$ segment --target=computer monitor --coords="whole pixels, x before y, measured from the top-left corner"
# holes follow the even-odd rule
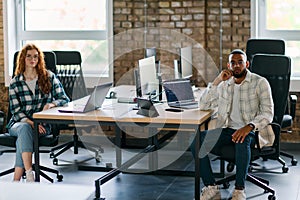
[[[156,49],[155,47],[151,47],[149,48],[145,48],[145,58],[151,57],[153,56],[155,57],[156,69],[156,73],[159,74],[160,74],[160,62],[157,58],[157,54]]]
[[[187,46],[189,47],[180,48],[180,65],[178,69],[180,74],[181,74],[181,78],[185,78],[184,79],[192,77],[193,73],[192,68],[193,70],[192,61],[192,48],[191,46]]]
[[[145,48],[145,58],[146,58],[154,56],[156,61],[157,58],[156,57],[156,48],[154,47],[150,47],[152,48]]]
[[[141,90],[141,94],[144,95],[142,96],[151,94],[152,95],[157,95],[159,91],[159,81],[157,77],[156,70],[155,58],[154,56],[138,60],[139,66],[138,64],[139,74],[140,84]]]

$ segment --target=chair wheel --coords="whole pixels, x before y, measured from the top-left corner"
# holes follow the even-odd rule
[[[227,170],[228,172],[232,172],[233,171],[235,166],[233,162],[232,164],[231,162],[227,164]]]
[[[54,152],[52,150],[50,153],[50,158],[54,158]]]
[[[63,175],[58,174],[57,177],[58,182],[62,182],[63,178]]]
[[[53,165],[58,165],[58,160],[59,159],[55,158],[53,160]]]
[[[292,159],[291,164],[293,165],[291,166],[296,166],[298,161],[296,159]]]
[[[284,165],[282,168],[282,171],[283,173],[287,173],[289,169],[288,167]]]
[[[102,161],[102,156],[98,154],[98,155],[95,156],[96,162],[98,163]]]
[[[268,198],[268,200],[276,200],[276,199],[275,195],[269,195]]]

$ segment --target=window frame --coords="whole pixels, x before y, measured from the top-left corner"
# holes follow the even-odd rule
[[[82,31],[81,30],[71,31],[27,31],[23,30],[23,24],[22,22],[24,14],[24,0],[18,1],[3,1],[3,6],[4,48],[4,66],[5,86],[9,85],[11,78],[10,70],[13,66],[13,55],[15,51],[19,50],[22,46],[21,41],[24,40],[106,40],[108,43],[108,53],[109,77],[101,77],[100,82],[99,79],[100,75],[96,76],[92,73],[86,73],[84,77],[86,84],[88,88],[92,88],[96,83],[101,82],[109,82],[113,81],[113,40],[109,39],[113,36],[113,4],[111,0],[106,0],[106,7],[107,13],[106,30],[100,30],[98,31],[94,30],[90,31],[86,30]]]
[[[280,38],[285,40],[286,41],[292,40],[293,41],[300,41],[300,31],[294,30],[267,30],[266,27],[266,16],[264,10],[265,12],[265,0],[251,0],[251,38]],[[291,77],[290,86],[290,91],[295,92],[299,92],[300,90],[300,77],[298,76],[293,76]]]

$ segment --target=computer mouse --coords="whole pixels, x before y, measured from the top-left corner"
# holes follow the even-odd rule
[[[172,108],[166,108],[165,111],[176,112],[183,112],[183,110],[182,109]]]

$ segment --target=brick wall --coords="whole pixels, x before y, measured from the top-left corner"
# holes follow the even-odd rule
[[[5,87],[4,78],[4,43],[3,24],[3,0],[0,0],[0,9],[1,13],[0,18],[0,110],[5,112],[6,113],[7,113],[8,107],[8,89],[9,88]]]
[[[134,84],[132,68],[133,70],[137,65],[137,61],[145,56],[143,52],[144,47],[158,47],[157,55],[161,63],[164,76],[172,78],[173,60],[178,58],[176,48],[190,44],[194,46],[193,62],[198,68],[194,72],[193,78],[196,84],[205,85],[209,79],[212,79],[220,67],[220,61],[222,67],[226,67],[228,53],[235,48],[245,49],[246,43],[250,36],[250,0],[223,0],[222,11],[223,20],[222,25],[222,51],[220,55],[220,0],[148,0],[144,1],[140,0],[114,0],[113,6],[114,56],[114,76],[115,80],[118,84],[127,83]],[[3,31],[3,15],[0,16],[0,110],[7,110],[7,89],[4,85],[4,76]],[[297,93],[298,97],[296,118],[293,130],[298,136],[300,131],[300,93]],[[3,0],[0,0],[0,8],[2,12],[2,4]],[[208,59],[211,62],[203,62]],[[201,62],[203,65],[196,65]],[[145,25],[148,27],[146,30]]]

